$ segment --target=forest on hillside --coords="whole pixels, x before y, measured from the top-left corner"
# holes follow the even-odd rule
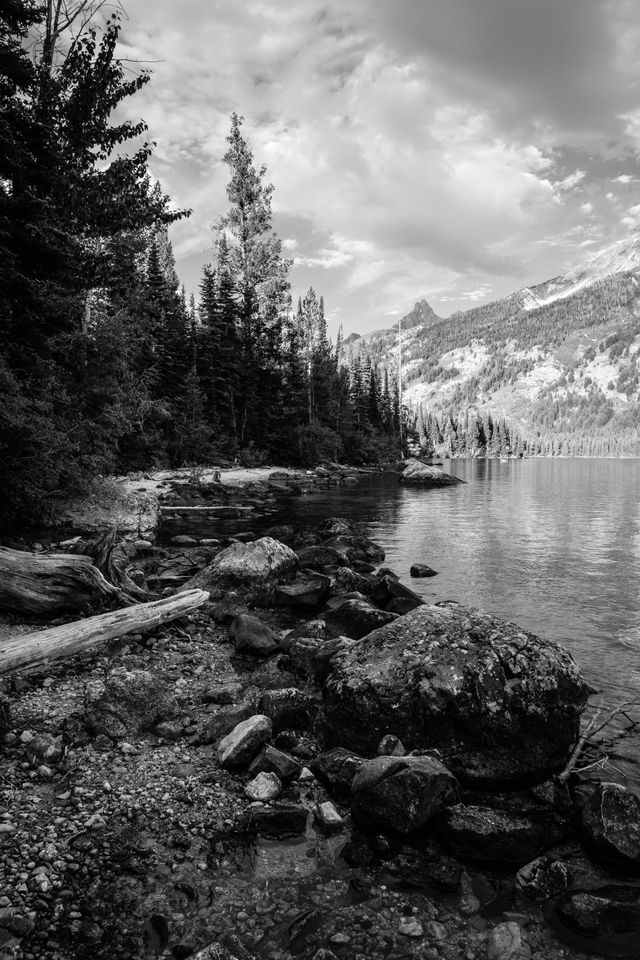
[[[217,463],[234,458],[248,467],[266,462],[311,465],[325,459],[354,463],[377,462],[398,456],[401,410],[398,393],[375,365],[363,364],[350,371],[327,334],[323,300],[311,289],[294,304],[287,261],[272,225],[272,193],[265,168],[257,164],[235,113],[221,155],[229,168],[228,205],[215,229],[215,261],[205,266],[197,300],[180,289],[167,228],[191,212],[175,209],[148,169],[153,150],[145,123],[116,120],[117,108],[151,81],[147,69],[132,75],[118,58],[119,17],[93,16],[103,4],[3,0],[0,15],[0,324],[0,474],[4,525],[45,520],[63,498],[83,492],[94,476],[164,466]]]

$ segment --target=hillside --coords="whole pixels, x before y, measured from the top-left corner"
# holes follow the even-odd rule
[[[592,455],[640,455],[640,235],[606,247],[569,272],[496,301],[440,319],[424,299],[401,321],[405,403],[415,411],[423,436],[428,435],[438,455],[482,455],[487,452]],[[373,362],[388,368],[397,366],[398,326],[351,340],[346,355],[368,354]],[[504,439],[492,447],[486,433],[499,423]]]

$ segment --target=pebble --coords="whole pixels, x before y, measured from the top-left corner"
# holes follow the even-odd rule
[[[405,936],[413,938],[421,938],[424,934],[424,929],[421,923],[417,919],[408,917],[402,917],[399,922],[398,927],[398,932]]]
[[[514,921],[510,921],[499,924],[490,931],[487,942],[487,960],[527,960],[530,956],[529,948],[523,943],[519,925]]]

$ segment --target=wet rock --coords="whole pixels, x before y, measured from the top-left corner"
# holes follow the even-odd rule
[[[259,711],[270,719],[275,733],[286,729],[303,730],[309,726],[311,702],[310,698],[307,694],[295,687],[265,691],[259,701]]]
[[[429,578],[437,575],[437,571],[435,571],[426,564],[419,563],[417,564],[413,564],[410,568],[410,576],[414,578]]]
[[[319,754],[311,763],[310,768],[315,777],[326,787],[331,794],[339,800],[351,800],[351,789],[354,778],[365,762],[365,758],[360,756],[349,750],[339,747]]]
[[[556,913],[568,926],[589,937],[635,933],[640,937],[640,887],[610,884],[596,889],[570,891],[558,900],[555,907]]]
[[[572,881],[570,870],[566,863],[548,856],[542,856],[524,866],[516,874],[516,882],[518,887],[526,897],[538,903],[560,895],[568,888]]]
[[[381,739],[376,752],[378,756],[387,756],[400,757],[405,755],[405,750],[399,738],[392,734],[387,734]]]
[[[178,709],[177,704],[164,680],[157,675],[145,670],[119,670],[112,673],[105,682],[94,681],[89,685],[87,701],[86,721],[95,734],[103,734],[115,740],[138,735],[151,730],[158,722],[175,717]]]
[[[348,560],[347,555],[343,552],[337,549],[323,545],[303,547],[297,551],[297,556],[300,567],[304,567],[316,570],[322,571],[327,567],[338,567],[345,566]]]
[[[640,799],[634,792],[619,784],[606,782],[599,784],[594,792],[583,808],[582,819],[584,834],[587,842],[594,851],[607,860],[635,870],[640,870]]]
[[[331,589],[332,596],[342,596],[353,592],[357,592],[364,596],[370,595],[372,591],[372,585],[369,579],[363,575],[348,567],[339,567],[336,573]]]
[[[411,833],[421,828],[445,807],[458,799],[459,794],[457,781],[447,768],[436,759],[428,757],[391,757],[383,756],[364,762],[352,782],[352,815],[357,822],[368,827],[380,826],[405,834]]]
[[[267,836],[293,836],[305,833],[308,813],[300,804],[280,802],[266,807],[252,809],[251,814],[252,822],[259,834]]]
[[[297,673],[316,684],[321,685],[328,675],[331,659],[343,645],[352,642],[348,638],[338,637],[331,640],[307,637],[302,637],[292,641],[289,648],[289,656],[293,671]]]
[[[325,546],[330,547],[345,555],[348,561],[347,565],[356,561],[364,561],[378,563],[384,562],[385,552],[381,546],[366,536],[356,534],[336,536],[327,541]]]
[[[314,528],[314,532],[322,539],[329,539],[337,536],[350,535],[358,530],[357,525],[352,522],[340,517],[331,517],[322,521]]]
[[[494,864],[525,863],[535,858],[559,838],[550,821],[550,815],[543,811],[536,813],[530,808],[528,816],[524,813],[518,814],[485,806],[456,804],[443,812],[438,822],[438,838],[456,856],[479,863]]]
[[[322,829],[327,833],[335,831],[341,830],[344,825],[343,819],[338,812],[333,803],[329,801],[326,801],[317,805],[315,812],[316,818]]]
[[[248,783],[244,791],[246,796],[253,801],[257,801],[268,802],[278,797],[282,792],[282,784],[277,775],[272,772],[262,772],[257,774],[255,778]]]
[[[263,537],[253,542],[245,544],[235,543],[221,551],[206,568],[188,582],[186,589],[213,589],[220,587],[242,586],[268,592],[275,584],[292,576],[297,566],[297,559],[295,554],[289,547],[269,537]]]
[[[295,610],[307,611],[317,609],[324,601],[328,595],[331,583],[330,578],[320,575],[310,579],[298,580],[289,585],[282,585],[276,588],[276,601],[282,606],[287,606]]]
[[[276,747],[267,744],[252,761],[249,767],[249,773],[254,774],[262,772],[270,772],[276,774],[282,783],[297,778],[300,774],[302,767],[300,762]]]
[[[276,636],[272,629],[257,618],[250,615],[243,614],[235,617],[229,626],[228,631],[229,637],[234,645],[236,652],[251,656],[266,657],[278,651],[278,644]]]
[[[403,614],[408,612],[424,604],[423,598],[404,585],[396,578],[387,575],[375,580],[373,587],[372,598],[375,603],[389,610],[389,605],[395,601],[400,601],[403,609]]]
[[[531,955],[528,946],[523,942],[520,927],[514,920],[499,924],[490,931],[487,942],[487,960],[527,960]]]
[[[580,715],[590,692],[571,655],[556,643],[544,640],[484,612],[455,606],[423,606],[367,635],[334,655],[325,687],[324,728],[328,742],[340,744],[365,754],[374,752],[382,736],[392,729],[408,749],[436,747],[451,770],[462,779],[477,786],[516,785],[539,781],[565,764],[577,735]]]
[[[269,718],[258,714],[240,723],[225,737],[220,742],[217,749],[217,755],[220,765],[230,770],[243,768],[247,766],[265,743],[272,737],[272,726]]]
[[[436,467],[424,463],[416,459],[408,460],[399,480],[400,484],[407,486],[438,487],[449,486],[465,482],[456,477],[445,473]]]
[[[333,610],[328,611],[325,618],[327,623],[335,632],[356,640],[365,637],[373,631],[397,619],[397,615],[392,613],[380,610],[363,600],[346,600]]]
[[[386,603],[385,610],[388,612],[403,616],[415,609],[417,605],[416,602],[406,598],[396,598]]]

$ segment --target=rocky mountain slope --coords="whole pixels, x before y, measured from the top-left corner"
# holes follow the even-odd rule
[[[414,409],[426,433],[431,435],[438,454],[483,455],[482,428],[487,422],[503,421],[514,438],[517,433],[529,453],[599,455],[640,455],[640,234],[608,246],[563,275],[445,319],[438,317],[424,299],[401,321],[405,404]],[[398,331],[396,327],[357,338],[345,345],[346,355],[368,354],[374,364],[397,367]],[[500,453],[514,453],[515,449],[500,449]]]

